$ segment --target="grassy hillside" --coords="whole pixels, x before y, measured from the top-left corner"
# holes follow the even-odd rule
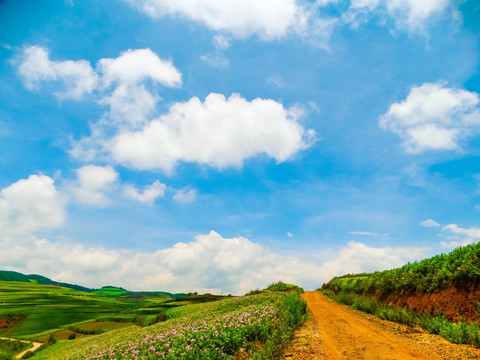
[[[107,331],[116,327],[111,324],[112,320],[117,323],[129,323],[144,326],[164,320],[171,309],[187,304],[177,302],[170,293],[156,292],[135,293],[122,290],[115,293],[108,289],[104,291],[89,293],[54,285],[42,284],[31,282],[7,281],[0,281],[0,336],[30,339],[38,339],[44,342],[50,333],[64,339],[74,333],[78,336]],[[92,330],[82,329],[82,323],[92,321],[103,324],[103,326]],[[182,293],[181,297],[186,297]],[[10,279],[19,277],[15,276]]]
[[[480,320],[480,244],[477,243],[456,249],[448,254],[442,254],[417,262],[408,264],[400,268],[368,274],[351,274],[335,278],[323,285],[322,290],[333,299],[357,309],[377,315],[382,318],[414,326],[419,325],[431,332],[440,334],[449,340],[456,343],[470,343],[480,346],[480,332],[477,324]]]
[[[45,285],[32,283],[8,281],[1,281],[0,286],[0,331],[0,336],[19,337],[33,337],[48,330],[59,329],[70,324],[104,316],[111,316],[132,311],[139,306],[134,304],[121,302],[117,300],[54,285]]]
[[[0,270],[0,281],[13,281],[20,282],[35,283],[45,285],[56,285],[65,287],[80,291],[92,292],[96,290],[92,289],[78,285],[70,284],[68,283],[56,282],[46,277],[40,275],[30,274],[32,275],[27,275],[17,272]]]
[[[350,275],[332,279],[329,283],[325,284],[324,288],[336,291],[341,289],[358,293],[375,294],[382,296],[403,293],[431,293],[454,286],[458,288],[480,286],[480,243],[454,249],[450,254],[443,254],[418,262],[410,263],[398,269],[384,271],[371,274]]]
[[[294,330],[303,320],[306,310],[306,305],[300,298],[298,291],[284,292],[263,291],[258,294],[241,297],[232,297],[209,303],[195,303],[171,309],[171,319],[145,328],[125,329],[114,330],[108,333],[74,341],[61,341],[35,355],[32,359],[36,360],[61,359],[132,359],[136,358],[197,359],[233,359],[235,355],[242,358],[271,359],[279,359],[282,351],[282,347],[292,335]]]
[[[189,294],[181,293],[172,293],[160,291],[131,291],[118,287],[110,286],[106,286],[92,292],[98,295],[102,295],[110,297],[115,297],[119,298],[122,297],[127,298],[125,297],[149,298],[147,297],[156,298],[171,298],[176,300],[185,298]]]

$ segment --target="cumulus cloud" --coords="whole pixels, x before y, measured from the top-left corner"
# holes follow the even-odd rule
[[[97,66],[102,75],[102,82],[106,87],[113,83],[124,84],[134,84],[146,80],[151,80],[162,84],[168,87],[176,87],[182,85],[181,74],[174,66],[171,61],[164,60],[158,57],[159,56],[147,48],[145,49],[130,50],[123,52],[118,58],[104,58],[99,61]]]
[[[434,227],[440,227],[441,225],[439,223],[432,219],[428,219],[423,221],[420,223],[421,226],[429,228]]]
[[[70,190],[78,203],[102,207],[108,206],[111,202],[108,194],[113,188],[118,178],[118,173],[110,166],[104,166],[106,167],[92,165],[88,165],[76,170],[77,179],[75,181],[72,185]]]
[[[183,189],[177,190],[173,196],[173,199],[178,202],[183,203],[190,203],[196,200],[197,193],[197,189],[191,189],[185,188],[187,189]]]
[[[3,235],[27,234],[59,227],[64,222],[66,199],[56,190],[53,178],[43,175],[32,175],[25,179],[20,180],[0,191],[0,234]],[[2,246],[2,253],[6,248]]]
[[[413,86],[405,100],[391,105],[387,113],[381,116],[379,123],[381,128],[395,132],[403,139],[406,152],[419,153],[428,150],[453,150],[461,148],[458,141],[477,132],[477,128],[480,123],[480,99],[477,93],[459,89],[447,87],[445,81],[435,83],[426,83],[420,86]]]
[[[91,93],[97,87],[98,81],[98,76],[87,61],[83,60],[74,61],[70,60],[62,61],[50,61],[48,50],[39,46],[30,46],[25,49],[19,58],[20,62],[18,69],[18,73],[22,77],[27,88],[32,90],[36,89],[41,81],[61,81],[64,85],[65,90],[55,93],[59,98],[66,99],[66,98],[79,99],[85,95]]]
[[[141,202],[148,205],[152,205],[157,198],[164,197],[167,186],[157,180],[152,184],[146,187],[141,191],[131,184],[126,184],[123,188],[123,192],[125,197],[131,199]]]
[[[452,4],[452,0],[352,0],[346,12],[343,6],[334,4],[341,15],[337,18],[328,18],[322,17],[323,7],[333,3],[338,3],[338,0],[321,0],[314,2],[291,0],[277,0],[267,1],[245,0],[183,0],[179,1],[165,0],[124,0],[152,18],[160,18],[166,16],[179,16],[200,23],[217,32],[224,33],[236,38],[243,38],[256,35],[261,39],[267,41],[281,38],[291,34],[295,34],[311,40],[317,38],[324,47],[333,29],[336,24],[351,24],[356,27],[375,16],[393,19],[397,28],[413,32],[422,32],[428,20],[436,16],[443,15]]]
[[[348,243],[348,246],[341,249],[338,257],[323,264],[321,268],[323,274],[328,274],[327,278],[337,275],[341,275],[349,273],[355,273],[370,272],[403,266],[406,262],[411,261],[418,260],[424,256],[426,248],[416,247],[387,247],[381,248],[371,247],[361,243],[352,241]]]
[[[139,131],[120,133],[105,144],[106,148],[117,163],[136,169],[160,169],[166,172],[171,172],[175,164],[179,161],[200,163],[221,169],[228,167],[240,167],[245,159],[261,154],[265,154],[281,163],[290,158],[297,152],[310,146],[314,139],[315,134],[313,130],[306,131],[297,121],[301,115],[297,108],[285,109],[283,105],[273,100],[256,99],[249,101],[234,93],[227,100],[223,95],[211,93],[204,102],[195,97],[186,102],[173,104],[168,113],[150,122]]]
[[[309,16],[309,10],[298,4],[296,0],[276,0],[268,1],[246,0],[179,0],[175,1],[169,0],[125,0],[149,16],[155,18],[166,16],[181,16],[203,24],[214,31],[224,31],[236,37],[241,38],[256,35],[265,40],[280,38],[291,32],[295,32],[305,24]]]
[[[439,243],[442,247],[447,249],[451,249],[477,242],[480,240],[480,228],[470,227],[472,228],[464,228],[460,227],[456,224],[450,224],[445,226],[441,228],[442,232],[438,236],[444,239]],[[422,226],[431,227],[438,227],[442,226],[433,220],[429,219],[421,223]]]
[[[0,253],[0,262],[4,268],[29,273],[40,273],[56,280],[80,284],[92,287],[100,287],[107,284],[122,286],[132,290],[162,290],[178,292],[190,291],[241,294],[253,289],[262,288],[271,283],[280,280],[300,285],[308,289],[316,289],[334,276],[348,273],[381,270],[403,265],[408,261],[417,260],[423,256],[424,249],[400,247],[375,248],[356,242],[351,242],[341,250],[336,258],[321,265],[294,257],[281,255],[255,242],[243,237],[225,238],[213,231],[208,234],[198,235],[193,241],[186,243],[180,242],[170,247],[151,252],[139,252],[124,249],[110,250],[99,247],[86,247],[82,245],[66,241],[53,242],[32,236],[14,239],[7,237],[0,237],[0,247],[5,250]]]
[[[114,122],[118,126],[125,126],[128,128],[144,123],[146,117],[152,113],[159,98],[145,87],[146,82],[158,83],[167,87],[180,87],[182,83],[182,75],[169,60],[163,60],[148,48],[146,49],[129,50],[124,52],[116,58],[104,58],[98,61],[97,69],[101,75],[101,81],[104,88],[113,87],[113,92],[103,98],[102,103],[110,105],[110,111],[108,115],[109,120]]]
[[[406,29],[410,31],[423,31],[426,21],[432,17],[444,13],[451,4],[452,0],[424,0],[420,1],[414,0],[352,0],[349,9],[342,16],[343,21],[357,26],[361,23],[367,20],[372,16],[377,14],[382,16],[387,15],[395,20],[397,27]]]
[[[30,273],[41,273],[57,280],[83,284],[87,286],[98,287],[107,284],[116,284],[135,290],[145,290],[194,291],[242,294],[252,289],[264,287],[270,283],[280,280],[302,284],[311,288],[318,286],[318,265],[302,262],[295,258],[281,256],[258,244],[242,237],[225,238],[213,231],[208,234],[197,236],[194,241],[187,243],[178,243],[171,247],[153,252],[137,252],[130,250],[108,250],[101,248],[88,248],[78,244],[60,241],[54,242],[34,237],[28,237],[14,241],[8,238],[0,238],[0,244],[5,251],[0,252],[0,263],[7,268]]]
[[[159,97],[148,90],[145,84],[160,84],[167,87],[180,87],[182,83],[182,75],[175,67],[171,61],[162,59],[148,48],[125,51],[116,58],[104,58],[99,60],[95,70],[91,66],[89,62],[84,60],[72,61],[50,61],[47,49],[39,46],[26,47],[20,58],[18,73],[23,79],[26,87],[32,90],[38,87],[42,81],[59,81],[64,83],[64,91],[56,93],[57,97],[79,99],[85,94],[98,90],[100,97],[100,103],[110,106],[109,114],[102,123],[129,128],[143,124],[147,116],[153,112]],[[92,130],[98,132],[97,128]]]
[[[133,169],[172,171],[177,162],[193,162],[207,165],[220,169],[228,167],[240,167],[246,159],[263,154],[280,162],[286,161],[299,151],[308,147],[316,140],[314,130],[306,130],[297,122],[303,114],[299,107],[285,108],[282,104],[272,100],[259,98],[249,101],[234,93],[227,100],[223,94],[210,93],[203,102],[196,96],[185,102],[173,103],[166,114],[152,119],[153,112],[159,99],[145,84],[157,83],[171,88],[182,85],[181,74],[170,61],[161,59],[149,49],[127,50],[116,58],[106,58],[99,60],[97,67],[98,74],[93,72],[101,97],[100,102],[109,106],[109,110],[99,121],[91,124],[91,135],[76,141],[70,155],[85,161],[110,160]],[[54,75],[55,62],[49,61],[46,49],[35,46],[25,50],[39,55],[48,66],[38,73],[47,75],[29,77],[30,81],[57,79]],[[97,191],[92,191],[91,203],[106,204],[106,198]],[[20,74],[28,73],[25,69],[33,65],[26,59],[19,67]],[[77,198],[85,199],[83,186],[79,185],[74,192]],[[229,42],[223,37],[217,37],[218,46],[227,47]],[[86,61],[78,63],[80,67],[91,69]],[[67,61],[62,63],[77,64],[78,62]]]
[[[445,231],[447,230],[453,233],[467,236],[469,238],[476,240],[480,240],[480,228],[474,228],[476,227],[468,228],[462,228],[455,224],[450,224],[446,226],[441,230]]]

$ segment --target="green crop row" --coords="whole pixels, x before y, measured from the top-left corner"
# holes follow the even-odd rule
[[[278,359],[287,340],[291,338],[295,329],[303,322],[306,312],[306,304],[300,297],[299,290],[288,293],[268,291],[257,295],[226,299],[211,303],[188,305],[173,310],[172,319],[144,328],[114,330],[108,333],[69,342],[59,342],[33,359],[57,359],[61,358],[78,359],[132,359],[136,358],[153,359],[233,359],[235,353],[241,349],[255,359]],[[264,345],[258,347],[259,342]]]
[[[446,288],[451,285],[462,287],[480,284],[480,243],[458,248],[447,254],[441,254],[425,260],[408,264],[398,269],[377,272],[372,274],[350,275],[335,278],[322,287],[336,293],[341,290],[361,294],[379,294],[383,296],[404,292],[417,292],[427,293]]]

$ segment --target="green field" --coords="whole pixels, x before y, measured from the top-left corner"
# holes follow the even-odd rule
[[[6,340],[0,339],[0,360],[9,359],[14,357],[15,355],[20,353],[32,347],[32,343],[23,343],[25,342]]]
[[[290,284],[275,284],[264,290],[257,290],[243,297],[221,296],[194,293],[171,296],[162,292],[131,292],[121,288],[107,287],[98,291],[84,292],[56,285],[22,281],[0,281],[0,337],[15,338],[45,343],[34,355],[32,359],[84,359],[88,356],[97,356],[115,346],[119,355],[115,358],[137,358],[125,352],[132,346],[145,356],[151,356],[152,346],[146,347],[145,339],[149,337],[151,345],[155,340],[157,347],[168,347],[174,354],[165,352],[166,358],[175,359],[179,356],[189,359],[181,355],[186,351],[195,358],[215,359],[232,358],[237,351],[267,359],[276,359],[284,344],[292,335],[295,328],[303,321],[307,308],[299,295],[302,290]],[[31,345],[9,340],[0,343],[0,360],[9,359]],[[152,297],[157,294],[163,297]]]
[[[172,319],[150,326],[113,330],[107,334],[102,334],[73,341],[60,341],[35,355],[32,360],[83,359],[133,359],[137,358],[154,359],[159,358],[172,359],[233,359],[241,353],[244,359],[279,359],[285,345],[292,336],[295,329],[303,322],[306,312],[306,303],[300,299],[299,291],[284,292],[263,291],[258,294],[240,297],[231,297],[216,302],[191,304],[171,309]]]
[[[131,296],[130,292],[123,291],[121,296],[115,298],[112,293],[98,292],[83,292],[55,285],[44,285],[30,282],[0,281],[0,336],[12,337],[26,339],[34,339],[50,333],[65,329],[75,324],[93,320],[103,320],[119,322],[129,322],[141,325],[147,325],[155,322],[157,316],[161,313],[166,314],[170,308],[162,306],[170,301],[175,301],[170,297],[151,297]],[[167,293],[144,293],[150,295],[163,295]]]

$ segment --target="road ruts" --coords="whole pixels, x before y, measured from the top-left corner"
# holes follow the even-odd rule
[[[392,334],[375,325],[349,309],[339,305],[326,297],[318,291],[304,293],[303,297],[306,300],[314,321],[318,324],[321,353],[316,359],[321,360],[325,359],[332,360],[352,360],[356,359],[375,360],[411,360],[415,359],[430,360],[442,360],[437,355],[425,352],[425,349],[417,349],[406,343]]]

